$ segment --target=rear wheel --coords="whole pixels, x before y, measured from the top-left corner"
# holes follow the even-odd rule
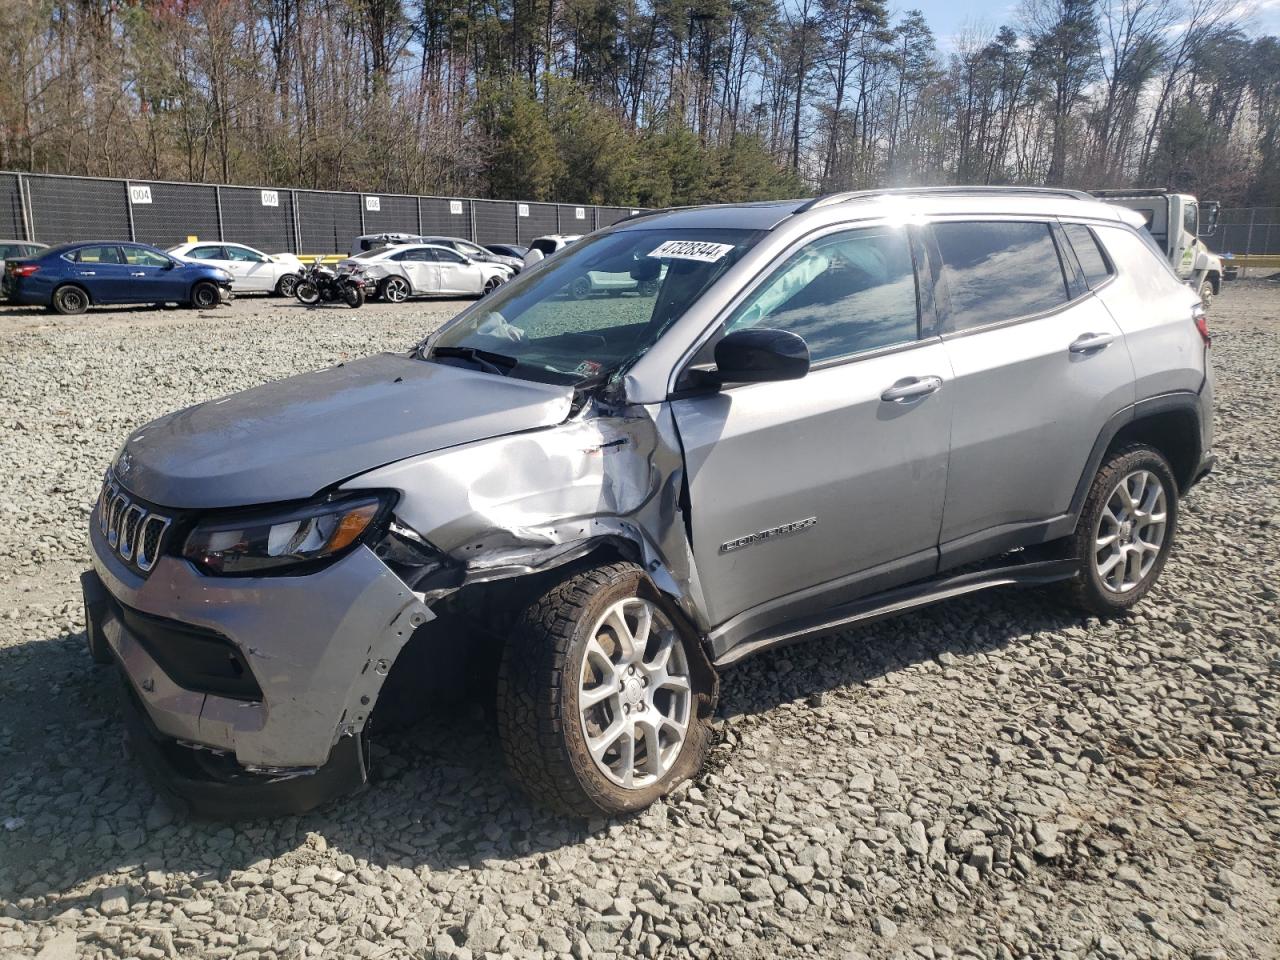
[[[294,296],[299,279],[296,274],[287,274],[279,278],[276,285],[275,290],[276,295],[283,297],[292,297]]]
[[[407,299],[410,293],[409,283],[403,278],[396,275],[383,280],[379,289],[380,296],[385,300],[392,303],[402,303]]]
[[[646,807],[698,772],[706,755],[715,696],[715,677],[690,638],[679,628],[644,572],[631,563],[618,563],[571,574],[525,609],[503,651],[498,675],[497,708],[500,733],[508,765],[525,790],[544,804],[578,816],[623,814]]]
[[[82,288],[71,285],[67,285],[56,290],[52,299],[52,308],[61,315],[76,315],[85,312],[90,304],[89,295]]]
[[[191,295],[191,307],[198,309],[208,309],[217,305],[220,299],[218,288],[211,282],[203,281],[198,283],[193,287]]]
[[[1074,556],[1079,558],[1080,568],[1068,586],[1074,604],[1100,616],[1115,616],[1135,606],[1150,590],[1162,570],[1173,543],[1178,510],[1178,491],[1169,463],[1159,452],[1145,445],[1132,445],[1115,452],[1103,463],[1091,487],[1073,538]]]
[[[571,289],[572,295],[577,299],[585,299],[592,293],[592,284],[589,277],[583,276],[573,282]]]

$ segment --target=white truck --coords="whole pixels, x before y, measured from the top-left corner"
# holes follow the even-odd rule
[[[1220,204],[1212,201],[1201,202],[1193,195],[1167,192],[1160,189],[1091,190],[1098,199],[1134,210],[1145,218],[1147,228],[1180,277],[1198,292],[1206,308],[1219,292],[1226,273],[1221,258],[1207,247],[1200,237],[1212,235],[1216,227]]]

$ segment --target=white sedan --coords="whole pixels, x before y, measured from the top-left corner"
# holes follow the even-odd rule
[[[304,269],[302,262],[290,252],[270,255],[246,245],[231,243],[197,242],[183,244],[170,248],[168,252],[184,259],[211,263],[231,273],[234,293],[266,292],[288,297],[293,296],[297,281]]]
[[[498,263],[473,260],[451,248],[433,244],[404,244],[365,252],[338,263],[339,272],[362,271],[367,283],[384,300],[398,304],[411,296],[483,296],[514,276],[513,269]]]

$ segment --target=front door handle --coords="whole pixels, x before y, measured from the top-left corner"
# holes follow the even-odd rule
[[[1073,353],[1087,353],[1104,349],[1113,342],[1115,338],[1113,334],[1105,333],[1085,333],[1076,338],[1069,346],[1069,351]]]
[[[905,403],[936,392],[941,388],[943,381],[939,376],[924,376],[907,378],[896,383],[881,394],[881,399],[888,402]]]
[[[78,275],[83,276],[95,276],[97,272],[93,271],[85,271],[81,270],[83,271],[79,271]]]
[[[129,276],[137,277],[141,277],[146,276],[145,271],[140,271],[138,272],[131,272]]]

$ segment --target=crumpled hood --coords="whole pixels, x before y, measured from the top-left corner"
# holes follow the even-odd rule
[[[115,465],[117,478],[132,494],[160,506],[183,509],[242,506],[308,498],[342,480],[404,458],[460,444],[561,423],[569,414],[573,393],[569,387],[506,378],[466,368],[416,360],[402,354],[382,354],[282,380],[169,414],[132,433]]]

